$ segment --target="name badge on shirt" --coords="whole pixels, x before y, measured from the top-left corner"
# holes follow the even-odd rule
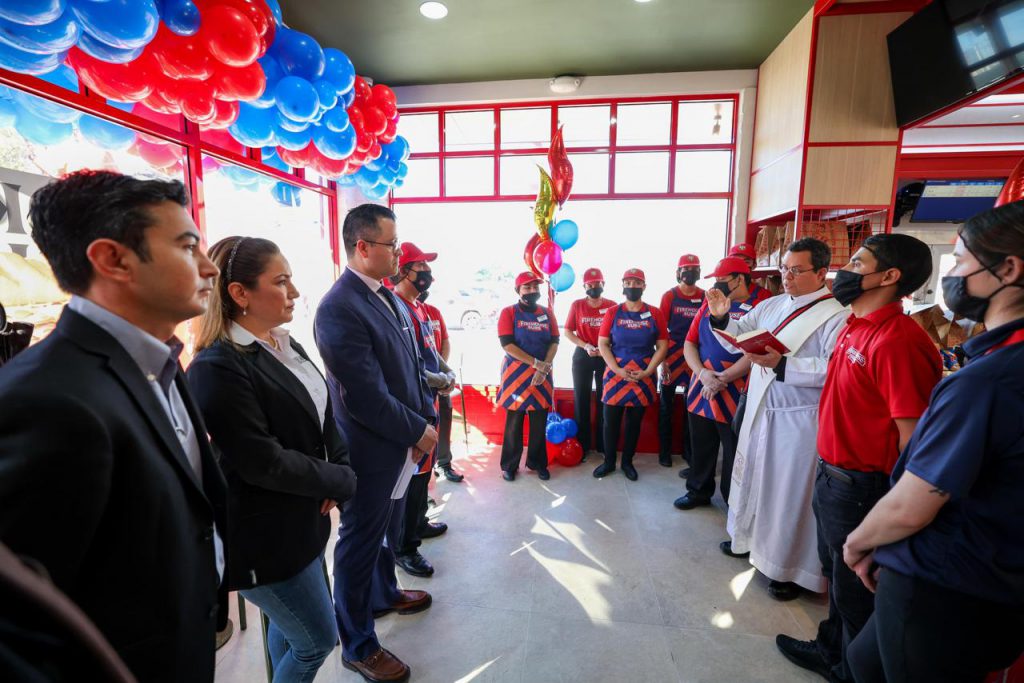
[[[546,314],[544,315],[538,316],[537,320],[540,322],[544,322],[548,320],[548,316]]]
[[[748,311],[752,309],[751,305],[746,303],[742,303],[740,304],[739,305],[740,309],[745,310],[743,311]]]
[[[702,299],[690,299],[689,302],[697,304],[702,303]]]
[[[611,310],[608,308],[604,308],[606,309],[601,309],[599,312],[602,316],[606,314],[608,310]]]
[[[644,312],[639,315],[640,319],[646,319],[651,317],[651,314],[648,310]]]

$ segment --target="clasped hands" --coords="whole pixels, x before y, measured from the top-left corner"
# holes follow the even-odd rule
[[[620,367],[616,370],[616,374],[629,382],[638,382],[645,378],[650,376],[651,371],[647,370],[643,370],[629,369]]]
[[[534,359],[533,363],[533,367],[535,371],[531,380],[531,386],[538,386],[544,382],[552,369],[552,363]]]

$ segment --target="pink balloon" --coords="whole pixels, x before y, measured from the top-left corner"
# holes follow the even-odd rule
[[[533,256],[536,267],[546,274],[551,275],[558,271],[563,262],[563,252],[561,247],[553,241],[548,240],[540,242],[535,248]]]

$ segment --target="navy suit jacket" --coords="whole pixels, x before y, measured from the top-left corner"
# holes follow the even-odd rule
[[[342,276],[332,287],[320,303],[315,318],[315,339],[327,371],[329,389],[337,423],[348,439],[352,466],[356,473],[394,471],[396,478],[407,457],[407,450],[419,441],[428,423],[436,423],[436,415],[423,370],[423,361],[416,347],[412,320],[394,297],[399,318],[354,272],[346,268]]]

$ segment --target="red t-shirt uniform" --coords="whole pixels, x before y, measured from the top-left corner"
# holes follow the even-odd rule
[[[577,299],[572,303],[565,322],[565,329],[571,331],[585,343],[597,346],[600,329],[605,315],[616,304],[609,299],[601,298],[596,308],[589,305],[588,298]]]
[[[839,332],[835,349],[830,359],[820,404],[817,446],[819,456],[827,463],[840,468],[862,472],[891,473],[899,455],[899,434],[895,419],[919,419],[928,405],[930,394],[941,378],[942,362],[935,345],[921,327],[903,312],[901,302],[894,302],[862,318],[850,316],[845,327]]]

